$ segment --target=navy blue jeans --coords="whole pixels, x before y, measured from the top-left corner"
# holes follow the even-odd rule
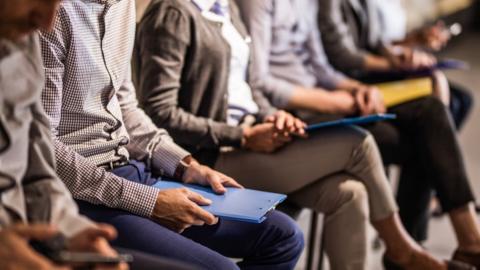
[[[298,260],[304,245],[303,235],[299,228],[291,218],[277,211],[269,213],[267,220],[260,224],[254,224],[224,220],[220,219],[216,225],[211,226],[191,227],[181,234],[172,231],[146,218],[140,217],[121,210],[94,205],[84,202],[78,202],[81,213],[96,221],[111,224],[119,231],[119,237],[112,243],[116,246],[140,251],[172,259],[186,262],[204,269],[293,269]],[[111,172],[132,181],[150,185],[159,180],[146,170],[144,163],[131,161],[129,165],[115,169]],[[237,265],[227,257],[243,259]]]

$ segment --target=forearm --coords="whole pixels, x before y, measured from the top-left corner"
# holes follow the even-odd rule
[[[118,177],[102,168],[100,168],[59,141],[54,139],[54,145],[57,164],[57,172],[61,179],[66,185],[75,199],[82,200],[95,204],[104,205],[108,207],[122,209],[141,216],[150,217],[152,213],[156,200],[158,194],[158,190],[152,187],[140,184]]]
[[[374,55],[372,54],[366,54],[364,58],[364,68],[369,71],[388,71],[392,69],[392,66],[390,62],[386,57]]]
[[[336,114],[340,113],[341,114],[349,112],[354,111],[355,104],[353,99],[349,102],[346,103],[337,98],[332,92],[327,91],[323,89],[311,89],[299,87],[295,89],[295,90],[289,102],[288,107],[292,109],[303,109],[310,110],[321,113]]]

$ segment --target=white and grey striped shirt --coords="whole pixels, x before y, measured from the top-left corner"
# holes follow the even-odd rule
[[[154,188],[129,181],[112,174],[97,166],[122,159],[133,159],[146,161],[152,169],[166,175],[173,175],[179,161],[190,154],[176,145],[165,130],[157,128],[139,107],[131,78],[130,61],[134,42],[135,28],[135,0],[63,0],[55,22],[54,31],[41,33],[42,54],[46,73],[46,82],[42,97],[43,104],[51,122],[55,145],[59,174],[76,199],[85,200],[93,203],[126,210],[142,216],[150,217],[159,191]]]

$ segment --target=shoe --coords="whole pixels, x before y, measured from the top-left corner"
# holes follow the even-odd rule
[[[480,253],[469,252],[465,251],[460,251],[456,250],[452,258],[453,260],[462,262],[467,263],[474,266],[478,269],[480,269]]]
[[[450,261],[446,261],[448,270],[476,270],[478,269],[474,266],[462,261],[458,261],[454,259],[454,260]],[[384,255],[383,258],[383,263],[385,270],[407,270],[390,260]]]

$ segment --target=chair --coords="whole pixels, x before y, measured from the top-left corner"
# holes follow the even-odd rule
[[[309,234],[307,240],[308,245],[306,251],[306,270],[321,270],[323,265],[324,254],[323,249],[324,232],[323,227],[323,219],[324,215],[315,211],[311,211],[310,218],[309,230]],[[292,203],[287,200],[278,207],[278,210],[283,212],[291,217],[296,220],[298,220],[302,208]]]

